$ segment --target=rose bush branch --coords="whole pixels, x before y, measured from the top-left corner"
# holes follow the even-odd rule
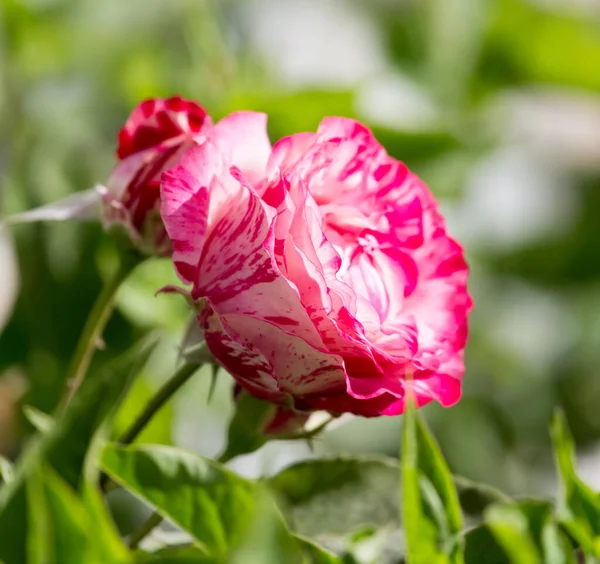
[[[189,379],[202,367],[202,363],[195,362],[183,364],[175,373],[172,377],[168,379],[150,400],[142,411],[127,430],[118,438],[116,442],[123,445],[130,444],[135,440],[158,412]],[[202,349],[195,351],[195,360],[205,356],[207,363],[212,358],[205,346]],[[109,488],[109,478],[105,474],[100,477],[100,488],[105,491]]]
[[[124,432],[117,442],[124,444],[130,444],[137,438],[154,416],[172,397],[197,371],[203,365],[187,363],[180,367],[177,371],[158,391],[152,398],[134,422],[131,427]],[[210,353],[207,353],[207,362],[209,359]]]
[[[101,340],[102,334],[112,313],[117,292],[123,282],[134,269],[143,261],[144,257],[134,252],[122,252],[120,258],[119,264],[113,274],[104,285],[88,317],[79,339],[67,376],[67,383],[68,389],[63,402],[63,409],[71,399],[81,384],[86,374],[92,359],[93,355]]]
[[[131,535],[128,542],[129,549],[136,549],[144,538],[149,534],[163,521],[163,517],[158,513],[156,512],[151,514],[149,518],[145,521],[138,531]]]

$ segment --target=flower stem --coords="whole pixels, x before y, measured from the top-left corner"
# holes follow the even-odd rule
[[[181,386],[183,386],[190,378],[202,365],[187,363],[180,367],[178,371],[164,384],[152,398],[130,428],[126,430],[117,442],[121,444],[131,444],[137,437],[153,417]]]
[[[67,377],[67,384],[69,388],[62,405],[63,409],[68,404],[84,379],[95,351],[98,346],[103,332],[113,310],[115,297],[118,290],[122,283],[133,270],[144,258],[140,255],[131,252],[121,255],[119,265],[116,271],[103,287],[88,317],[79,339],[74,355],[72,359]]]
[[[175,392],[180,389],[203,364],[186,363],[161,387],[132,425],[117,441],[120,444],[131,444],[137,437],[153,417],[172,396]],[[140,542],[157,526],[162,522],[163,518],[159,513],[155,512],[148,519],[137,532],[133,534],[129,542],[129,547],[133,549],[137,548]],[[107,483],[107,479],[105,474],[101,480],[101,488],[105,490]],[[203,349],[207,354],[208,360],[208,348]]]
[[[163,385],[151,399],[133,423],[116,441],[117,444],[127,445],[132,443],[139,435],[154,416],[164,405],[191,377],[203,365],[198,363],[186,363],[180,367],[174,375],[167,381]],[[99,486],[101,490],[106,492],[110,487],[111,482],[106,474],[101,474]],[[207,348],[203,348],[208,361],[210,353]]]
[[[137,548],[142,540],[157,526],[161,523],[163,519],[161,515],[157,513],[153,513],[143,524],[140,529],[133,534],[129,540],[128,544],[129,548],[133,550]]]

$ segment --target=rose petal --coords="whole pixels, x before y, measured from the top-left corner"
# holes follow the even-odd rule
[[[206,234],[209,205],[209,191],[215,172],[222,170],[222,162],[215,146],[206,142],[203,146],[191,148],[176,168],[163,173],[161,181],[161,215],[168,234],[173,244],[173,261],[178,274],[183,282],[190,283],[194,281],[203,241]]]
[[[268,401],[277,402],[284,400],[286,396],[279,389],[277,382],[273,375],[273,367],[264,355],[259,351],[243,336],[235,332],[224,319],[220,318],[212,309],[208,309],[198,316],[198,320],[204,331],[204,337],[207,345],[215,357],[245,389],[260,399]]]
[[[271,146],[266,129],[267,119],[266,114],[248,111],[239,111],[228,115],[217,123],[210,135],[210,139],[217,145],[224,155],[227,162],[234,164],[251,183],[256,182],[264,173],[271,150]]]
[[[317,391],[338,390],[344,388],[344,371],[341,357],[317,349],[299,337],[288,333],[285,326],[242,315],[227,315],[221,318],[226,320],[227,325],[244,338],[244,342],[254,350],[260,352],[269,362],[273,370],[273,375],[280,390],[297,397]]]

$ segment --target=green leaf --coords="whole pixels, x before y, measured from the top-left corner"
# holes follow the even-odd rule
[[[219,564],[223,561],[213,557],[207,556],[200,550],[194,547],[188,546],[182,547],[170,547],[162,549],[152,553],[140,551],[136,554],[135,563],[139,564]]]
[[[499,490],[491,486],[477,482],[472,481],[461,476],[454,475],[454,482],[457,489],[461,506],[464,512],[474,515],[481,515],[485,509],[494,503],[511,503],[511,498]]]
[[[550,502],[539,500],[523,500],[523,501],[499,504],[494,505],[486,510],[485,515],[487,527],[511,562],[521,563],[536,562],[547,564],[574,564],[574,557],[573,550],[566,535],[559,528],[554,519]],[[470,541],[467,535],[467,546]]]
[[[19,487],[14,492],[11,497],[10,503],[5,506],[0,515],[0,530],[2,534],[0,545],[0,559],[7,564],[22,564],[27,561],[27,521],[28,517],[27,500],[26,492],[24,487]],[[14,481],[6,485],[12,485]]]
[[[282,562],[293,564],[308,564],[307,556],[298,539],[290,535],[278,510],[264,487],[260,487],[255,490],[254,500],[255,504],[249,524],[241,540],[227,560],[229,564],[245,564],[249,562],[259,562],[267,564],[276,564]]]
[[[171,520],[194,538],[195,548],[210,557],[227,558],[226,562],[240,564],[247,562],[305,564],[337,564],[335,557],[311,542],[291,535],[273,501],[262,486],[239,477],[218,463],[172,447],[162,446],[129,446],[107,445],[101,459],[105,471],[117,482],[154,507],[160,515]]]
[[[412,404],[409,402],[403,420],[402,471],[403,520],[406,536],[408,561],[415,564],[440,563],[459,563],[463,562],[460,532],[462,527],[462,516],[456,488],[446,463],[438,446]]]
[[[527,518],[517,505],[498,505],[490,508],[486,511],[486,522],[490,528],[494,536],[509,556],[511,564],[542,564],[541,558],[529,529],[529,524]]]
[[[60,477],[75,490],[79,487],[86,453],[94,434],[110,411],[117,405],[132,379],[146,361],[156,342],[156,337],[152,336],[144,339],[121,357],[102,370],[86,379],[64,412],[48,432],[35,437],[15,468],[14,479],[0,488],[0,529],[7,540],[0,544],[0,558],[8,564],[21,564],[27,561],[27,534],[28,506],[25,491],[25,484],[30,472],[43,461],[47,461]]]
[[[64,563],[83,564],[87,561],[87,537],[92,530],[92,524],[83,506],[69,486],[49,467],[41,467],[31,472],[26,483],[29,512],[28,557],[27,562],[33,564],[59,564]]]
[[[573,554],[573,549],[568,538],[558,525],[555,518],[553,505],[550,501],[538,500],[522,500],[517,503],[513,503],[525,517],[527,519],[528,527],[530,533],[542,558],[543,564],[559,564],[572,562]]]
[[[199,547],[213,555],[224,555],[230,546],[240,540],[247,527],[255,505],[254,496],[255,485],[242,479],[215,462],[175,448],[163,446],[125,446],[108,445],[102,455],[102,465],[109,476],[152,505],[161,515],[170,519],[195,538]]]
[[[107,507],[96,487],[91,484],[85,484],[83,494],[83,500],[87,511],[93,524],[93,534],[90,540],[91,551],[95,556],[99,562],[109,562],[113,563],[126,564],[132,561],[133,556],[121,539]]]
[[[98,486],[100,481],[100,459],[109,430],[109,426],[106,421],[97,431],[88,450],[84,466],[84,480],[82,496],[86,507],[94,525],[94,534],[92,538],[93,554],[102,562],[110,562],[127,563],[132,562],[133,556],[129,549],[125,546],[117,529],[104,499],[101,494]]]
[[[252,519],[241,543],[236,547],[227,561],[231,564],[245,564],[249,562],[259,562],[267,564],[278,564],[283,562],[293,564],[343,564],[340,559],[309,539],[290,534],[280,513],[267,491],[264,487],[258,487],[255,497],[256,505]]]
[[[294,531],[309,536],[351,533],[367,525],[383,527],[397,523],[399,508],[398,497],[389,493],[395,492],[397,486],[398,464],[395,459],[380,457],[369,457],[357,458],[338,457],[302,461],[287,468],[268,480],[268,484],[282,502]]]
[[[107,537],[102,533],[108,522],[108,516],[100,515],[91,509],[87,499],[78,498],[75,492],[46,464],[31,472],[26,482],[27,501],[29,508],[28,535],[27,543],[28,553],[28,563],[37,564],[80,564],[108,562],[112,564],[125,564],[132,561],[132,556],[121,543],[118,550],[106,543]]]
[[[544,564],[576,564],[575,552],[569,540],[553,519],[548,517],[543,526],[541,539],[544,557],[543,560]]]
[[[3,482],[7,483],[11,481],[13,477],[13,465],[11,461],[7,458],[0,454],[0,478]]]
[[[137,563],[166,564],[223,564],[223,561],[217,558],[204,556],[203,557],[199,557],[187,555],[181,555],[173,554],[175,555],[165,554],[167,555],[147,558],[141,558],[135,561]]]
[[[551,428],[551,432],[556,463],[558,468],[561,485],[561,491],[558,511],[560,520],[569,533],[580,545],[585,552],[596,557],[600,556],[600,497],[590,488],[580,480],[576,474],[574,462],[575,456],[575,449],[573,440],[568,430],[563,412],[557,412],[554,417]]]
[[[305,555],[305,560],[306,564],[342,564],[342,560],[335,555],[321,547],[311,540],[296,535],[296,539]]]
[[[256,451],[268,441],[263,431],[267,423],[272,417],[276,409],[274,405],[258,399],[243,390],[236,399],[235,411],[229,425],[226,451],[220,457],[220,461],[227,461],[238,456]]]
[[[512,564],[507,555],[487,525],[480,525],[467,532],[465,536],[465,564]]]
[[[28,421],[32,424],[35,429],[40,432],[46,432],[50,430],[54,423],[54,419],[49,415],[39,410],[34,407],[26,404],[23,408],[23,412]]]
[[[110,411],[114,410],[122,400],[131,383],[148,360],[158,341],[156,333],[142,339],[128,351],[97,373],[89,375],[69,405],[69,407],[56,426],[56,432],[50,435],[50,447],[46,450],[48,459],[57,472],[75,489],[79,486],[86,454],[93,436]]]
[[[454,535],[460,533],[462,526],[462,515],[457,490],[447,464],[444,459],[441,451],[422,419],[415,411],[415,415],[417,442],[419,470],[431,482],[443,505],[444,512],[449,526],[449,534]]]

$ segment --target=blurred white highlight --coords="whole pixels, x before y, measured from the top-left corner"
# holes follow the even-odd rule
[[[20,282],[17,260],[13,244],[6,230],[0,226],[0,332],[4,328],[10,317],[18,294],[18,290]]]

